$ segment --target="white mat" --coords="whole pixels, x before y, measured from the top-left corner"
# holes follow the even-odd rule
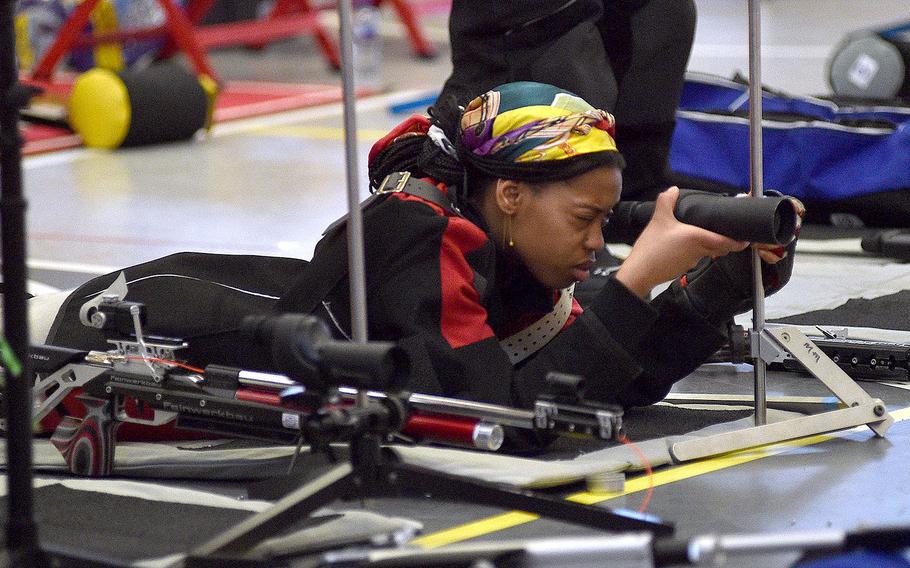
[[[644,464],[628,446],[616,446],[588,453],[573,459],[548,461],[487,452],[480,452],[425,446],[391,446],[403,462],[454,475],[528,488],[552,487],[577,482],[597,473],[643,469]],[[220,449],[216,446],[203,451],[182,449],[179,443],[122,443],[117,446],[114,470],[117,475],[156,478],[233,479],[251,479],[269,477],[283,470],[294,450],[291,446],[254,449]],[[743,428],[753,424],[752,417],[736,421],[714,425],[690,434],[650,440],[637,444],[653,467],[672,463],[668,447],[680,440]],[[66,465],[57,450],[47,440],[37,440],[34,449],[34,464],[39,471],[66,472]],[[768,421],[773,422],[800,415],[768,409]],[[0,458],[5,464],[5,443],[0,446]]]

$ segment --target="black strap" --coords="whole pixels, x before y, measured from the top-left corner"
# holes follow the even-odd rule
[[[452,202],[447,194],[434,185],[430,183],[414,177],[408,172],[394,172],[386,176],[374,193],[360,204],[361,210],[365,210],[380,200],[385,198],[394,193],[404,193],[418,197],[436,205],[448,212],[461,215],[458,209]],[[327,235],[342,226],[348,220],[348,213],[329,225],[322,234]]]
[[[324,231],[324,243],[319,249],[319,254],[315,256],[301,278],[292,287],[284,297],[276,303],[275,310],[279,312],[312,313],[348,273],[347,252],[347,239],[339,232],[349,217],[345,215],[334,222]],[[405,193],[419,197],[455,214],[461,214],[445,193],[432,184],[411,176],[410,172],[396,172],[387,176],[374,193],[360,204],[361,209],[365,210],[394,193]],[[337,261],[345,258],[344,262]]]

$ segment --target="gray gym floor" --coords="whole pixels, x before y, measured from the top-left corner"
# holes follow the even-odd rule
[[[34,293],[70,288],[97,274],[183,250],[309,257],[323,228],[347,210],[341,105],[327,105],[265,118],[216,126],[210,134],[190,142],[116,151],[80,149],[26,158],[24,162],[26,196],[29,202],[27,247]],[[649,512],[676,524],[678,536],[734,532],[770,532],[899,524],[910,521],[910,449],[910,425],[899,421],[884,439],[874,439],[866,428],[807,446],[795,445],[778,454],[714,471],[710,465],[683,478],[656,488]],[[763,4],[766,85],[797,94],[825,93],[825,59],[846,32],[906,19],[905,0],[766,0]],[[362,193],[366,195],[366,154],[372,141],[407,115],[390,113],[390,104],[415,100],[438,90],[449,71],[445,13],[426,17],[424,23],[440,52],[436,60],[415,59],[387,12],[384,69],[388,92],[358,101],[359,159]],[[234,49],[211,53],[212,62],[223,78],[337,84],[341,79],[328,69],[311,40],[305,37],[275,44],[261,51]],[[727,75],[747,69],[746,1],[699,0],[699,26],[690,69]],[[390,501],[381,509],[423,520],[429,533],[499,513],[488,508],[403,499]],[[751,374],[731,367],[701,373],[679,384],[685,392],[751,392]],[[509,538],[591,533],[542,519],[481,538]],[[788,394],[816,393],[816,383],[793,375],[773,376],[770,391]],[[898,388],[869,383],[868,390],[896,409],[910,406],[910,393]],[[870,263],[845,257],[830,257],[833,278],[847,270],[866,270]],[[738,566],[786,566],[794,557],[788,555],[732,563]],[[640,492],[603,503],[608,506],[638,507]],[[823,267],[829,257],[808,254],[806,262]]]

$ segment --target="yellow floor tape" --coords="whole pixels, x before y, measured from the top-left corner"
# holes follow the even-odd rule
[[[665,469],[653,474],[653,487],[665,485],[786,452],[799,447],[809,446],[841,437],[850,431],[864,429],[865,425],[854,429],[834,434],[823,434],[731,453]],[[410,544],[424,548],[436,548],[503,530],[539,519],[539,515],[518,511],[512,511],[429,534],[413,540]],[[591,505],[648,489],[649,485],[648,477],[644,475],[626,481],[624,492],[598,493],[581,492],[567,496],[565,500]],[[910,408],[905,408],[890,413],[895,423],[910,419]]]

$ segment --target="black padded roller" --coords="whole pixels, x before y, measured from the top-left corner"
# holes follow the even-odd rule
[[[211,100],[218,89],[211,80],[197,77],[177,64],[163,63],[140,70],[130,70],[119,73],[98,67],[83,74],[76,80],[68,104],[68,119],[72,127],[89,147],[113,149],[124,146],[141,146],[189,139],[208,123]]]
[[[201,84],[195,75],[174,64],[155,65],[143,70],[122,72],[120,76],[130,96],[132,120],[122,146],[137,146],[189,139],[206,124],[208,112],[208,98]]]

